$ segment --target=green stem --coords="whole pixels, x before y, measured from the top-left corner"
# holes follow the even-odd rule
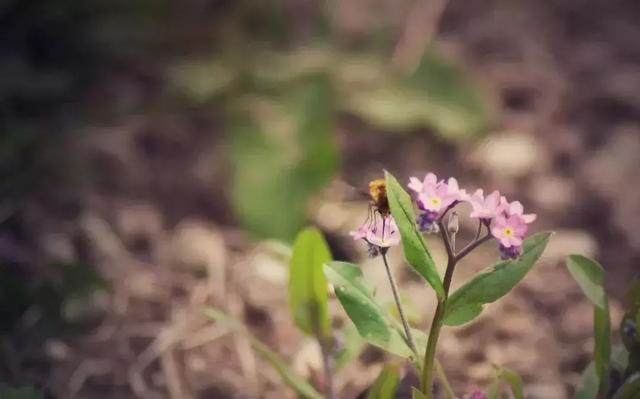
[[[403,310],[398,292],[397,284],[389,266],[386,256],[386,252],[381,254],[383,260],[388,277],[391,287],[393,295],[401,321],[403,325],[405,336],[407,343],[412,351],[417,354],[417,350],[411,333],[410,327],[407,320]]]
[[[475,239],[467,245],[456,254],[452,244],[455,239],[455,235],[449,236],[442,221],[444,214],[437,221],[445,247],[448,259],[443,284],[445,294],[443,298],[439,298],[435,313],[432,321],[424,357],[421,378],[421,390],[427,399],[434,399],[431,390],[433,379],[434,363],[437,343],[442,326],[447,304],[450,287],[456,264],[463,258],[480,245],[492,238],[490,231],[483,237]]]
[[[451,282],[457,259],[451,244],[450,238],[441,219],[438,223],[447,253],[448,259],[447,266],[443,283],[445,294],[444,298],[439,299],[435,313],[432,321],[424,357],[423,363],[421,383],[421,390],[427,399],[433,399],[431,388],[433,381],[433,372],[436,348],[440,331],[442,327]]]
[[[432,373],[435,356],[435,352],[440,330],[442,325],[442,321],[446,304],[446,300],[444,299],[439,301],[433,318],[431,331],[430,331],[423,363],[421,383],[421,390],[427,399],[432,399],[432,395],[431,388],[433,380],[433,375]]]

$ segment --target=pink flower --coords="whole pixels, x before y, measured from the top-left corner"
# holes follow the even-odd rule
[[[537,216],[536,214],[524,214],[523,205],[518,201],[516,201],[509,203],[504,196],[501,198],[501,202],[505,207],[507,215],[517,215],[521,216],[525,223],[529,224],[536,220]]]
[[[465,189],[460,189],[458,183],[456,179],[451,177],[448,181],[447,186],[449,199],[453,199],[453,201],[466,201],[469,197]]]
[[[370,257],[374,257],[381,253],[385,254],[389,247],[400,244],[400,235],[395,221],[391,215],[387,216],[382,216],[376,215],[373,221],[370,220],[366,222],[356,230],[349,233],[355,241],[363,239],[368,245],[368,252]]]
[[[503,201],[498,190],[494,191],[485,198],[482,189],[478,189],[474,194],[468,197],[468,201],[471,205],[473,209],[469,216],[473,218],[488,219],[495,218],[506,210],[507,206]]]
[[[484,399],[486,398],[485,394],[481,391],[476,391],[465,397],[468,399]]]
[[[455,202],[465,200],[467,197],[465,190],[461,190],[455,178],[449,178],[446,183],[442,180],[438,181],[436,175],[428,172],[423,181],[411,176],[408,187],[418,194],[418,205],[422,211],[439,212],[447,208]]]
[[[365,239],[368,243],[381,248],[386,248],[400,244],[400,235],[396,223],[392,216],[388,216],[386,217],[382,217],[376,218],[375,223],[371,224],[367,230]]]
[[[522,245],[522,241],[527,231],[527,226],[522,216],[515,214],[511,215],[499,215],[496,219],[491,231],[492,235],[497,239],[504,248],[509,248],[513,246],[519,247]]]
[[[437,183],[437,179],[436,175],[432,173],[428,173],[425,177],[423,181],[421,181],[415,177],[410,177],[410,181],[407,188],[409,188],[417,193],[421,193],[426,187],[431,186],[435,186]]]
[[[349,232],[349,235],[353,237],[354,240],[358,240],[363,239],[366,237],[368,229],[367,225],[366,224],[361,226],[356,230]]]

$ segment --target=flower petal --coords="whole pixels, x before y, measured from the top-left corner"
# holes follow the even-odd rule
[[[423,188],[423,184],[418,178],[414,177],[410,177],[410,181],[408,185],[408,188],[418,193],[420,193],[421,192]]]

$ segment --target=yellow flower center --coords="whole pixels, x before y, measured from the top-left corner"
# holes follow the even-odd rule
[[[431,197],[429,200],[430,204],[434,206],[439,206],[441,203],[441,199],[438,197]]]
[[[503,234],[508,237],[509,237],[513,235],[513,229],[509,227],[507,227],[503,230]]]

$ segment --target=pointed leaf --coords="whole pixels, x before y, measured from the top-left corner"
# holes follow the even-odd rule
[[[399,365],[391,363],[390,364],[386,364],[380,372],[374,384],[370,387],[367,395],[367,399],[395,399],[400,376],[399,375]]]
[[[590,362],[583,372],[581,378],[581,382],[577,388],[576,393],[574,397],[576,399],[595,399],[597,396],[599,381],[598,376],[596,372],[594,363]]]
[[[497,379],[487,388],[486,395],[486,399],[500,399],[501,396],[500,391],[500,381],[501,380]]]
[[[340,332],[338,332],[336,340],[338,343],[338,348],[335,355],[335,368],[340,369],[359,356],[367,346],[366,342],[360,335],[354,324],[350,323],[344,326]]]
[[[210,307],[204,310],[204,314],[233,333],[241,335],[248,339],[253,349],[279,373],[283,380],[287,384],[302,397],[312,399],[323,399],[322,395],[315,390],[315,388],[288,366],[286,361],[250,333],[245,326],[229,317],[217,309]]]
[[[594,325],[595,341],[594,358],[595,368],[599,383],[598,392],[603,395],[608,391],[609,383],[609,376],[611,357],[611,351],[610,336],[611,332],[608,302],[608,298],[604,289],[604,270],[598,263],[591,259],[581,255],[570,255],[567,260],[566,264],[569,271],[580,287],[585,295],[591,300],[594,305]]]
[[[512,370],[501,366],[499,377],[506,381],[509,385],[511,389],[514,399],[523,399],[523,384],[522,379],[519,374]]]
[[[582,374],[581,381],[576,391],[574,398],[577,399],[595,399],[598,393],[599,381],[594,362],[592,361],[587,365]],[[629,361],[629,354],[623,346],[617,346],[612,349],[611,363],[612,369],[621,375],[625,372]]]
[[[635,376],[635,378],[632,378],[619,388],[614,395],[612,399],[635,399],[640,398],[640,376]]]
[[[412,399],[427,399],[425,395],[415,387],[412,387],[411,391],[412,393]]]
[[[582,255],[570,255],[567,261],[567,267],[570,273],[582,290],[585,295],[598,307],[604,309],[606,306],[606,294],[603,287],[604,277],[604,270],[598,263]]]
[[[406,358],[412,356],[412,352],[406,343],[397,322],[389,317],[380,305],[373,300],[373,289],[362,278],[362,272],[358,266],[347,262],[330,262],[324,266],[324,271],[328,280],[334,287],[335,294],[362,337],[371,344],[387,351]]]
[[[330,335],[330,322],[327,309],[327,282],[323,272],[323,265],[332,259],[329,248],[321,232],[315,228],[307,228],[300,232],[294,242],[290,264],[288,293],[290,306],[294,321],[303,332],[323,339]]]
[[[422,236],[417,229],[416,218],[413,209],[413,205],[410,197],[401,186],[393,175],[386,173],[386,180],[387,194],[392,214],[398,226],[400,232],[404,254],[407,261],[418,273],[428,281],[435,291],[438,298],[444,298],[444,288],[432,257],[426,245]]]
[[[539,233],[526,239],[523,244],[523,252],[519,259],[499,262],[491,268],[479,273],[457,290],[449,297],[445,313],[444,323],[448,325],[458,325],[463,324],[471,320],[481,313],[483,305],[497,300],[505,295],[514,288],[516,284],[522,280],[542,254],[550,238],[553,233]]]

